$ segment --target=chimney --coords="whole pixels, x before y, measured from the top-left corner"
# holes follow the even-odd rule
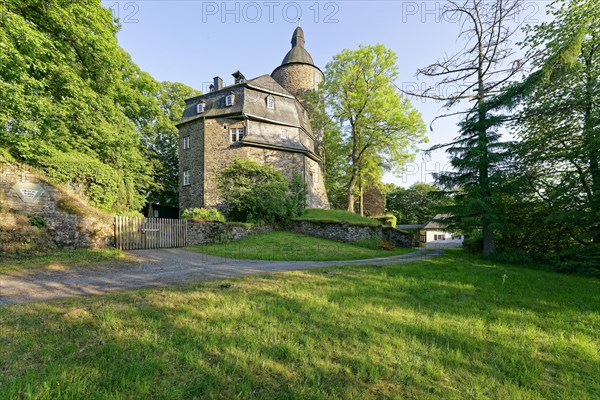
[[[213,83],[214,91],[216,91],[221,90],[223,87],[223,80],[219,77],[218,76],[213,78],[214,84]]]

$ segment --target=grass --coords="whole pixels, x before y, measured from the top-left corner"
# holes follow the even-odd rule
[[[344,210],[335,210],[313,209],[306,209],[306,213],[294,220],[318,221],[325,222],[345,222],[354,224],[369,225],[375,226],[382,225],[379,221],[372,219]]]
[[[0,308],[0,398],[67,399],[115,399],[119,398],[188,399],[596,399],[600,397],[600,281],[494,263],[454,253],[440,258],[393,266],[346,267],[290,272],[174,287],[4,307]]]
[[[411,248],[397,248],[393,250],[383,250],[378,248],[379,241],[375,240],[353,243],[348,243],[283,231],[275,231],[266,233],[250,235],[245,237],[238,241],[221,244],[208,244],[189,247],[189,249],[208,254],[227,258],[284,261],[322,261],[363,259],[391,256],[408,253],[415,250]]]
[[[24,273],[30,271],[45,269],[63,269],[93,265],[100,263],[118,260],[128,260],[130,257],[116,249],[110,248],[105,249],[95,250],[84,249],[64,250],[24,259],[17,259],[0,262],[0,274],[5,273]]]

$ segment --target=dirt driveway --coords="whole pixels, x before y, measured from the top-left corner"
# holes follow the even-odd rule
[[[384,265],[415,261],[440,255],[441,251],[426,252],[421,250],[397,256],[364,260],[315,262],[263,261],[256,261],[220,258],[182,249],[160,249],[156,250],[139,250],[130,252],[139,262],[117,262],[113,265],[89,266],[70,269],[63,271],[40,271],[27,274],[0,274],[0,306],[12,304],[76,296],[95,295],[113,291],[150,287],[166,286],[175,284],[218,279],[237,276],[332,266],[353,265]]]

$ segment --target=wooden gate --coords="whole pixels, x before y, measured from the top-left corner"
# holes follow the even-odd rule
[[[115,217],[115,246],[119,249],[123,250],[180,247],[186,246],[187,238],[187,220],[156,218],[124,217]]]

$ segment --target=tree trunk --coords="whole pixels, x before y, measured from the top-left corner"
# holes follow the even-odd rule
[[[478,122],[479,126],[478,141],[478,145],[480,153],[479,166],[479,184],[481,192],[481,199],[483,206],[481,218],[483,242],[483,255],[487,257],[493,255],[495,252],[494,232],[491,226],[492,220],[490,199],[491,201],[491,191],[489,183],[489,169],[490,165],[489,158],[489,148],[486,122],[487,116],[484,107],[485,90],[482,72],[482,66],[483,54],[480,42],[480,59],[478,93]]]
[[[356,182],[356,175],[357,174],[353,173],[347,188],[347,211],[354,212],[354,193]]]
[[[359,199],[359,212],[361,216],[364,216],[364,195],[362,179],[360,179],[359,186],[359,194],[360,192]]]

